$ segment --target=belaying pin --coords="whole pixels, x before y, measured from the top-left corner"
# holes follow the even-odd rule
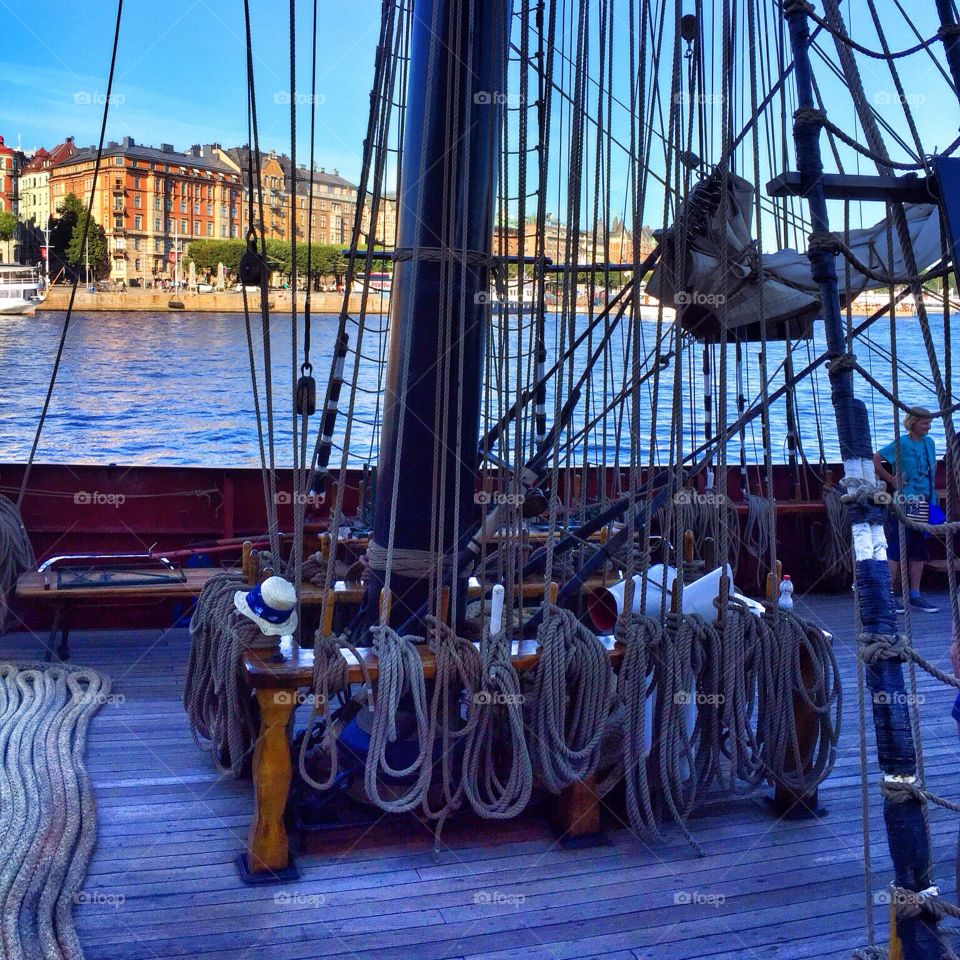
[[[251,228],[246,235],[247,247],[240,259],[238,266],[238,275],[242,286],[260,287],[263,283],[264,273],[264,262],[257,248],[255,229]]]
[[[313,416],[316,411],[316,382],[312,374],[312,365],[304,364],[301,368],[301,375],[298,380],[296,388],[295,402],[297,415]]]

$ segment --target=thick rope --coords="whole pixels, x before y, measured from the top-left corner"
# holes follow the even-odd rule
[[[530,799],[533,783],[531,759],[524,733],[523,700],[519,678],[511,660],[511,646],[508,633],[502,630],[496,637],[485,630],[480,642],[480,686],[470,707],[475,715],[475,723],[467,738],[464,759],[466,771],[464,787],[467,798],[476,814],[486,819],[506,819],[522,813]]]
[[[36,559],[19,510],[13,501],[0,494],[0,634],[5,630],[9,611],[9,598],[21,573],[36,568]]]
[[[84,955],[72,921],[74,905],[83,900],[80,892],[96,840],[96,812],[94,798],[83,760],[89,722],[110,696],[110,678],[82,667],[2,664],[0,668],[0,821],[0,903],[3,907],[0,928],[0,955],[11,960],[40,957],[56,960],[78,960]]]
[[[216,768],[235,777],[242,776],[247,758],[258,733],[258,724],[251,693],[241,676],[243,651],[252,648],[272,648],[278,646],[279,638],[264,636],[255,624],[236,611],[233,594],[246,586],[246,581],[236,574],[217,574],[206,583],[199,597],[190,625],[191,647],[184,687],[183,702],[195,741],[209,740]]]
[[[428,707],[422,662],[416,645],[420,638],[399,635],[389,626],[381,624],[371,628],[377,657],[379,676],[373,708],[373,719],[365,770],[365,787],[368,799],[386,812],[405,812],[422,804],[430,784],[432,768],[428,739],[429,735]],[[402,698],[409,697],[413,705],[419,754],[405,769],[393,769],[386,758],[387,747],[397,740],[397,719]],[[392,798],[381,793],[380,776],[391,778],[415,778],[406,790]]]
[[[606,649],[596,636],[578,621],[571,611],[548,604],[537,634],[542,653],[534,675],[534,699],[531,721],[531,758],[535,772],[550,792],[559,793],[572,783],[585,780],[596,771],[600,761],[600,750],[607,720],[613,703],[614,679]]]

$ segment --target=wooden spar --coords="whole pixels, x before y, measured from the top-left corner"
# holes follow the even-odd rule
[[[798,171],[808,207],[813,235],[829,234],[829,220],[820,147],[820,133],[809,49],[811,42],[808,18],[809,6],[801,0],[789,0],[784,5],[794,63],[798,110],[794,123],[794,139]],[[874,725],[879,765],[885,775],[917,775],[917,754],[906,702],[903,663],[898,657],[866,665],[867,685],[872,696]],[[929,832],[922,801],[912,798],[897,804],[884,797],[884,816],[889,848],[898,885],[915,892],[933,885]],[[842,458],[848,470],[861,471],[865,479],[872,479],[872,444],[869,418],[865,405],[854,396],[852,368],[831,376],[831,394]],[[864,632],[888,636],[897,634],[897,622],[886,561],[875,559],[871,556],[857,555],[855,565],[860,619]],[[811,246],[808,252],[812,278],[818,283],[828,356],[839,357],[847,353],[834,254],[822,246]],[[934,960],[943,954],[935,917],[931,914],[897,917],[897,929],[907,960]],[[854,505],[850,520],[869,532],[880,520],[874,507]],[[854,540],[855,549],[867,539]]]
[[[457,555],[474,520],[483,366],[500,133],[512,4],[495,0],[415,0],[398,211],[397,256],[392,288],[390,334],[374,520],[374,539],[380,547],[408,551],[407,556]],[[390,575],[394,622],[401,623],[423,608],[428,596],[428,567],[420,574]],[[443,517],[436,515],[434,450],[444,462]],[[385,580],[385,570],[372,568],[367,598],[368,610]],[[434,531],[442,527],[444,543],[433,543]],[[457,592],[461,617],[466,589]],[[444,387],[447,363],[454,373]]]

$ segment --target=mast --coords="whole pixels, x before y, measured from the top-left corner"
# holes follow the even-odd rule
[[[396,262],[392,287],[390,334],[373,534],[379,559],[371,549],[367,607],[373,611],[386,574],[386,552],[391,543],[406,575],[390,574],[392,622],[402,623],[426,601],[437,554],[457,556],[456,526],[462,539],[474,517],[484,350],[500,128],[505,92],[511,0],[415,0],[411,40],[411,58],[398,204]],[[443,530],[443,542],[433,543],[437,528]],[[457,590],[462,606],[465,590]]]
[[[830,232],[820,148],[821,122],[814,97],[813,75],[809,55],[810,35],[806,0],[788,0],[784,6],[793,55],[798,107],[794,120],[794,137],[801,193],[807,200],[814,240]],[[917,776],[917,757],[910,724],[902,658],[896,656],[866,664],[866,679],[871,698],[879,764],[888,782]],[[855,502],[850,511],[855,560],[856,596],[863,629],[857,644],[863,649],[864,636],[896,638],[897,624],[885,552],[875,550],[874,544],[883,544],[881,509],[872,503]],[[924,891],[933,885],[929,838],[922,802],[914,796],[897,803],[884,794],[884,817],[897,886],[910,891]],[[829,380],[847,489],[870,488],[875,482],[869,420],[865,404],[854,395],[852,369],[836,362]],[[846,355],[835,255],[829,245],[811,242],[808,254],[812,277],[819,287],[828,354],[833,362]],[[933,960],[942,956],[936,921],[929,912],[917,917],[897,917],[897,928],[907,960]]]

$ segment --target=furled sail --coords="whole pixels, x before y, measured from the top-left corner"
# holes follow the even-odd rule
[[[719,341],[724,326],[729,339],[760,340],[760,313],[765,317],[768,339],[809,335],[820,308],[817,286],[811,277],[807,252],[788,249],[760,256],[751,229],[755,188],[745,179],[729,173],[726,178],[727,204],[721,202],[724,187],[720,173],[716,171],[695,187],[681,205],[674,226],[655,233],[664,250],[647,284],[647,292],[680,311],[681,325],[700,340]],[[851,266],[849,291],[844,293],[852,299],[867,290],[889,285],[891,266],[894,284],[908,282],[902,249],[894,234],[890,254],[888,222],[884,219],[870,227],[850,231],[847,244],[854,260],[868,269],[867,274]],[[915,204],[904,207],[916,260],[922,269],[940,258],[940,224],[935,205]],[[843,286],[847,274],[844,254],[837,252],[837,272]]]

